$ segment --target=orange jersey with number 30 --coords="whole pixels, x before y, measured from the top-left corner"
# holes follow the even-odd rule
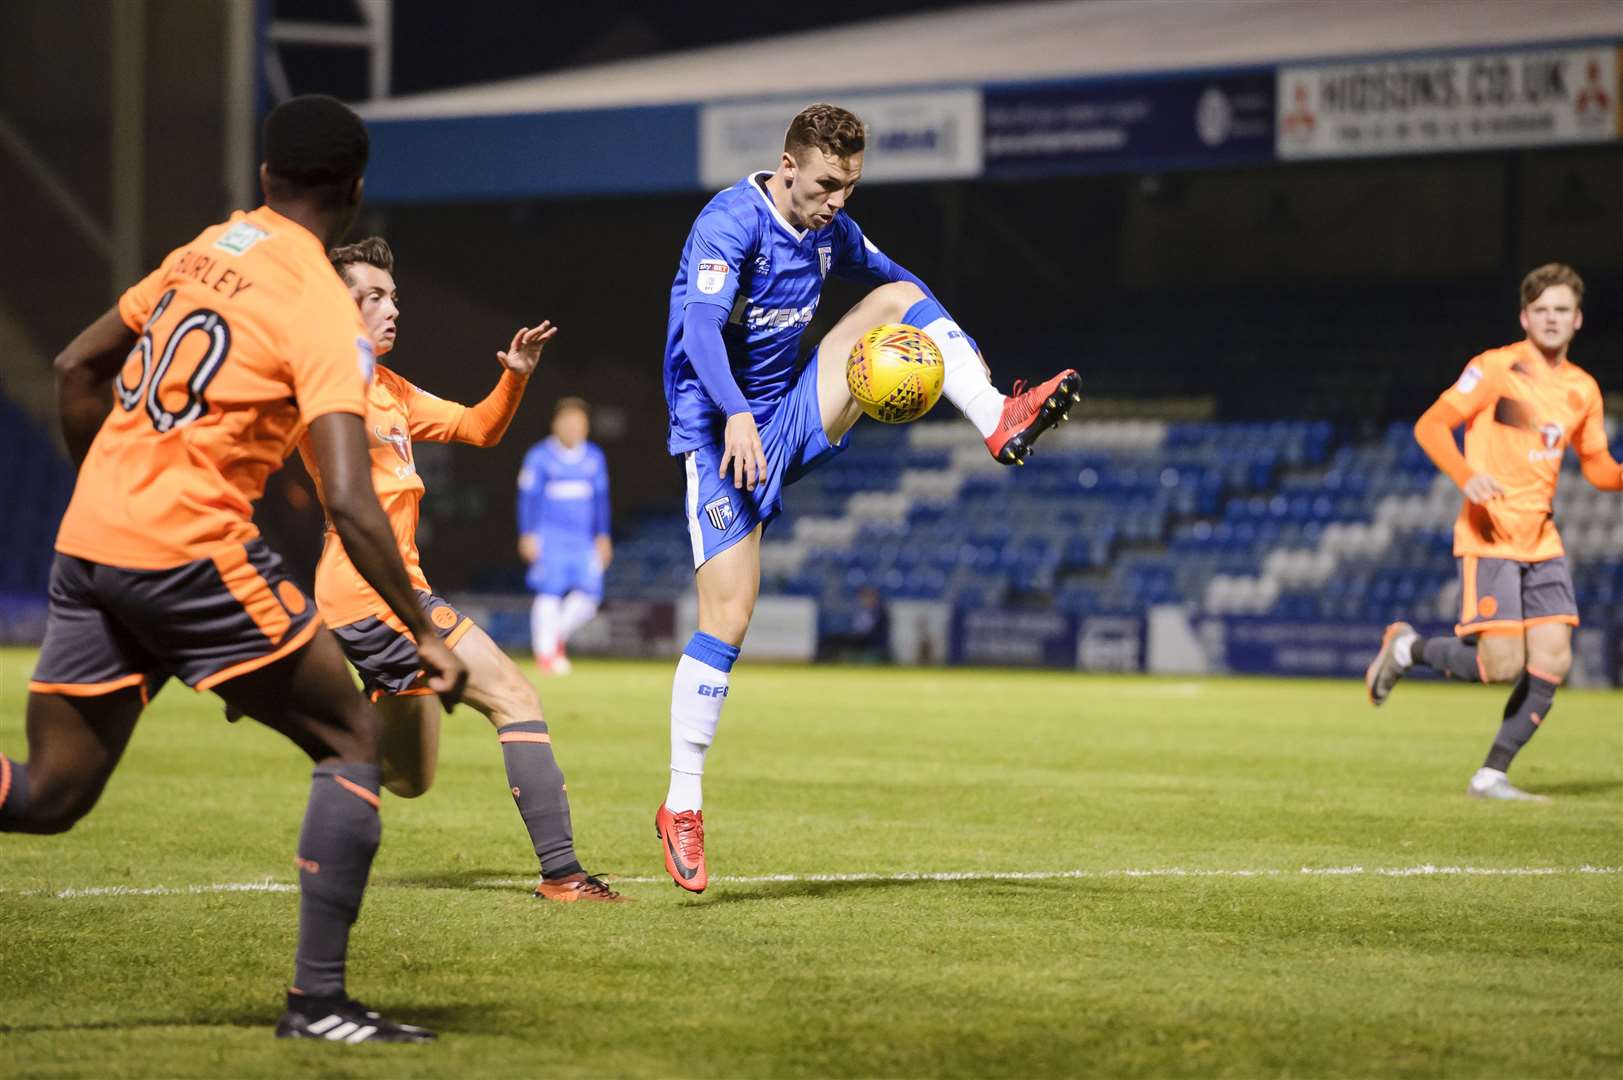
[[[1559,557],[1565,552],[1553,519],[1553,504],[1564,453],[1570,444],[1581,458],[1607,450],[1600,389],[1592,376],[1567,359],[1553,369],[1533,345],[1526,341],[1485,352],[1471,360],[1455,385],[1439,398],[1466,418],[1465,458],[1473,472],[1490,475],[1502,485],[1505,495],[1481,506],[1466,501],[1455,524],[1455,554],[1533,562]]]
[[[315,234],[267,206],[206,229],[120,297],[118,309],[126,325],[141,336],[115,381],[115,401],[84,461],[55,545],[61,553],[128,569],[165,569],[206,557],[259,536],[251,514],[269,475],[282,465],[302,424],[332,411],[363,415],[374,351],[358,312]]]

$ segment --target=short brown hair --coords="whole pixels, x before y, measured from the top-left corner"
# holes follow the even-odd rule
[[[590,414],[590,406],[583,398],[576,396],[567,396],[559,399],[555,404],[553,412],[554,418],[567,411],[577,410],[589,418]]]
[[[797,160],[802,150],[815,147],[831,158],[838,160],[845,160],[865,149],[865,126],[852,112],[831,104],[819,103],[804,108],[791,122],[785,136],[784,152]]]
[[[1519,289],[1523,308],[1529,306],[1549,287],[1567,285],[1574,293],[1576,307],[1581,308],[1584,295],[1584,283],[1577,271],[1567,264],[1552,262],[1535,268],[1524,277]]]
[[[347,271],[349,267],[360,264],[370,265],[391,274],[394,270],[394,259],[391,248],[382,237],[372,236],[351,244],[334,248],[327,253],[330,262],[339,275],[348,283]]]

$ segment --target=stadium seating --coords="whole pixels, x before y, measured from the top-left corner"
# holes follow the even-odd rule
[[[1458,608],[1458,586],[1451,546],[1459,492],[1431,466],[1403,422],[1371,434],[1353,433],[1325,421],[1187,422],[1132,420],[1073,422],[1048,435],[1027,467],[997,466],[966,424],[936,419],[899,428],[863,423],[849,450],[795,484],[762,547],[763,592],[815,598],[825,634],[844,633],[861,588],[873,587],[889,600],[927,600],[962,608],[1054,609],[1070,615],[1139,615],[1155,604],[1179,603],[1211,615],[1254,615],[1287,620],[1383,622],[1402,616],[1450,622]],[[0,598],[41,597],[47,584],[55,528],[71,494],[73,469],[44,431],[15,404],[0,397],[0,503]],[[1585,620],[1623,622],[1623,502],[1588,486],[1569,455],[1556,507]],[[691,542],[683,516],[666,512],[640,515],[623,527],[606,585],[609,599],[668,599],[692,588]],[[1623,441],[1614,430],[1613,453],[1623,458]]]
[[[1302,620],[1384,622],[1400,617],[1453,620],[1459,599],[1451,535],[1460,495],[1419,450],[1406,423],[1361,438],[1322,421],[1218,422],[1107,421],[1066,424],[1046,439],[1028,466],[1009,470],[994,463],[965,424],[933,421],[899,429],[864,423],[847,452],[795,485],[763,545],[763,591],[815,597],[830,631],[849,617],[856,589],[871,585],[889,599],[932,600],[960,607],[1056,608],[1069,614],[1140,614],[1155,604],[1184,603],[1206,613]],[[1615,617],[1623,590],[1623,503],[1584,482],[1570,456],[1556,507],[1586,618]],[[610,597],[665,597],[691,587],[691,553],[685,523],[676,515],[642,518],[620,544],[609,580]]]
[[[74,471],[70,463],[38,424],[12,401],[0,396],[0,491],[0,505],[6,508],[0,516],[0,596],[43,596],[47,585],[56,529],[72,493]]]

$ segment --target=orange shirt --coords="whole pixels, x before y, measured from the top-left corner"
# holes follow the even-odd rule
[[[1466,418],[1465,457],[1472,471],[1494,477],[1505,490],[1504,496],[1480,507],[1466,501],[1455,525],[1455,554],[1533,562],[1559,557],[1565,552],[1553,521],[1553,502],[1565,450],[1570,444],[1581,458],[1607,450],[1600,389],[1592,377],[1568,359],[1552,368],[1531,343],[1525,341],[1482,353],[1470,362],[1456,384],[1439,398]]]
[[[206,229],[122,295],[117,306],[126,325],[141,335],[115,382],[116,400],[87,453],[57,539],[58,552],[132,569],[165,569],[206,557],[259,536],[251,515],[268,476],[284,462],[300,424],[332,411],[363,415],[374,352],[357,310],[314,233],[265,206]]]
[[[415,539],[425,487],[415,468],[412,440],[438,442],[463,441],[479,445],[493,445],[505,433],[520,400],[526,379],[506,373],[491,396],[472,409],[425,392],[397,373],[380,364],[367,395],[366,424],[371,447],[372,479],[414,589],[430,592]],[[316,603],[328,626],[342,627],[372,616],[404,632],[396,618],[351,562],[334,527],[329,520],[316,576]],[[308,434],[298,442],[301,458],[320,492],[321,480]]]

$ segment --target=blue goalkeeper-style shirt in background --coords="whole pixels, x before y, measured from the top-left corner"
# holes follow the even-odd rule
[[[727,415],[702,386],[684,342],[684,314],[689,303],[712,304],[728,312],[721,334],[732,374],[759,427],[763,429],[786,395],[798,368],[800,339],[818,307],[825,279],[830,273],[876,286],[892,281],[909,280],[929,292],[918,279],[885,256],[843,210],[821,230],[796,230],[780,215],[763,185],[772,174],[764,171],[745,178],[714,196],[697,218],[689,234],[671,292],[664,364],[664,382],[669,411],[669,451],[675,455],[720,442]]]
[[[535,534],[540,540],[541,556],[528,570],[527,583],[532,592],[562,596],[579,589],[600,596],[602,572],[596,552],[595,537],[610,534],[610,506],[606,459],[600,448],[589,440],[570,450],[553,436],[532,445],[525,457],[518,481],[518,526],[521,534]]]

